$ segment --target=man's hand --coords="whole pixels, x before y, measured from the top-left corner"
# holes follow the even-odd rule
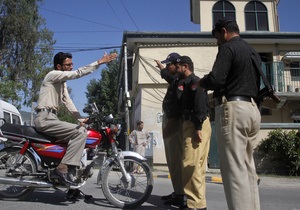
[[[116,59],[118,55],[117,53],[108,54],[105,52],[104,56],[100,59],[97,61],[99,65],[100,64],[108,63]]]
[[[156,63],[158,68],[161,70],[165,68],[163,64],[158,60],[154,60]]]
[[[86,125],[85,124],[89,119],[90,118],[85,118],[81,123],[80,121],[80,125],[82,126]]]
[[[196,130],[195,133],[193,140],[197,143],[201,143],[202,141],[202,134],[201,130]]]

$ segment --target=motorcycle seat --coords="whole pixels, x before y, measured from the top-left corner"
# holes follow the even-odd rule
[[[44,134],[36,130],[35,127],[31,126],[26,126],[15,124],[6,123],[1,126],[1,130],[4,135],[13,136],[17,136],[23,138],[29,139],[35,142],[51,143],[58,139],[57,138]]]

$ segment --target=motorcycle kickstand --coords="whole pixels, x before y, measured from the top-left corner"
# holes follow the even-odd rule
[[[84,199],[87,200],[92,199],[93,197],[92,195],[88,195],[84,193],[79,189],[69,189],[67,193],[67,199],[78,199],[80,195],[81,196],[84,196]]]

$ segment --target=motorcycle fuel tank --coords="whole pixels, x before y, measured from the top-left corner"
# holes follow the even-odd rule
[[[94,130],[89,130],[87,131],[88,135],[86,142],[86,146],[90,148],[94,148],[98,145],[99,145],[102,138],[102,136],[98,131]]]

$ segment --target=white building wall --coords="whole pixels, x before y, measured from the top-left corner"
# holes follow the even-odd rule
[[[216,1],[209,0],[199,0],[200,2],[200,21],[201,31],[205,32],[213,30],[212,29],[213,22],[212,17],[212,9],[215,3],[219,1],[215,0]],[[235,8],[236,14],[236,19],[240,29],[240,31],[245,31],[245,15],[244,11],[245,5],[249,2],[251,1],[248,0],[231,0],[230,3],[232,3]],[[276,30],[275,26],[276,16],[274,8],[274,0],[263,0],[265,1],[261,1],[266,7],[268,12],[269,30],[270,32],[274,32]]]
[[[156,66],[154,59],[163,60],[172,52],[176,52],[182,55],[190,56],[194,62],[195,74],[200,77],[212,70],[211,69],[215,59],[217,51],[217,46],[207,46],[195,47],[187,46],[185,47],[179,46],[177,47],[139,48],[139,55],[141,59],[136,59],[140,61],[133,66],[133,73],[137,76],[138,80],[133,82],[133,90],[132,95],[135,101],[134,122],[140,118],[144,123],[144,129],[150,132],[152,132],[156,142],[156,145],[153,149],[153,162],[156,164],[166,164],[164,145],[162,135],[162,122],[160,121],[160,117],[163,113],[162,108],[162,102],[166,92],[167,84],[160,76],[159,70]]]

